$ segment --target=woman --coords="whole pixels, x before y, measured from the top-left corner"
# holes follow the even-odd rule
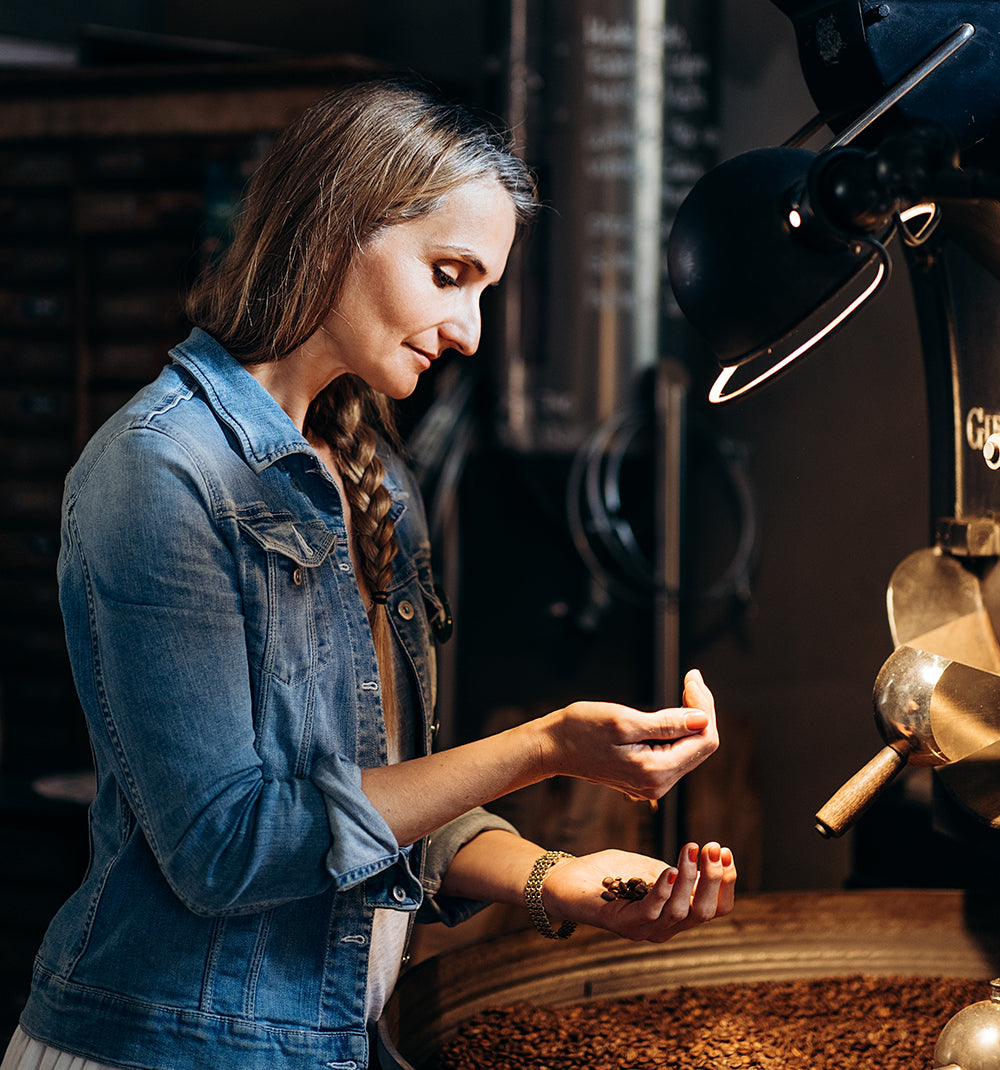
[[[578,703],[494,737],[441,753],[430,753],[434,684],[431,624],[442,612],[431,581],[424,517],[414,483],[390,449],[389,398],[403,398],[443,350],[476,351],[481,293],[499,281],[516,231],[535,210],[531,178],[498,135],[420,88],[374,81],[338,91],[309,110],[281,139],[251,184],[235,239],[220,267],[193,291],[188,310],[196,328],[161,375],[96,434],[67,479],[58,577],[70,655],[93,741],[99,788],[92,810],[92,861],[82,885],[55,917],[38,957],[31,996],[2,1070],[42,1066],[228,1070],[369,1066],[369,1031],[394,983],[414,915],[456,924],[488,901],[524,902],[542,933],[563,938],[581,921],[639,940],[659,940],[732,908],[735,866],[719,844],[686,847],[677,865],[613,850],[575,860],[529,843],[479,805],[552,775],[578,776],[649,800],[659,797],[718,746],[712,697],[696,671],[687,676],[683,707],[650,714],[607,703]],[[608,873],[643,876],[653,887],[641,902],[601,899],[601,879]]]

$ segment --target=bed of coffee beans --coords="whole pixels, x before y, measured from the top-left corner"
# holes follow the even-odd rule
[[[680,988],[623,999],[590,1001],[568,1006],[515,1005],[487,1010],[470,1019],[430,1064],[430,1070],[673,1070],[925,1070],[932,1070],[935,1043],[946,1022],[963,1007],[989,997],[988,982],[961,978],[871,977],[858,975],[844,978],[742,983]]]

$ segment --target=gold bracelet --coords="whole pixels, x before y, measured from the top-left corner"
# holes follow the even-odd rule
[[[568,939],[576,929],[576,922],[563,921],[558,930],[553,930],[545,911],[541,893],[542,885],[545,875],[552,866],[561,859],[574,857],[573,855],[560,851],[548,851],[538,858],[532,869],[525,886],[524,897],[529,915],[539,933],[548,939]]]

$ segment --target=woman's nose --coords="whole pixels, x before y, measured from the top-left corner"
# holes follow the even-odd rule
[[[465,355],[473,355],[478,348],[481,335],[481,314],[478,300],[470,300],[463,310],[442,326],[441,332],[449,348],[453,348]]]

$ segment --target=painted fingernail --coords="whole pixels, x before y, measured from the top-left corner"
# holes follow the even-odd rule
[[[717,844],[709,844],[708,851],[708,856],[711,862],[718,863],[721,858],[721,847]]]
[[[721,853],[722,862],[725,867],[728,867],[732,865],[734,861],[732,851],[728,847],[722,849],[722,855]]]
[[[691,711],[686,714],[684,724],[686,730],[694,732],[703,730],[709,725],[709,719],[707,715],[701,711]]]
[[[697,845],[690,845],[688,848],[688,857],[691,862],[697,862],[699,853]]]
[[[672,867],[668,870],[667,877],[668,884],[672,885],[676,882],[678,875],[678,871]]]

